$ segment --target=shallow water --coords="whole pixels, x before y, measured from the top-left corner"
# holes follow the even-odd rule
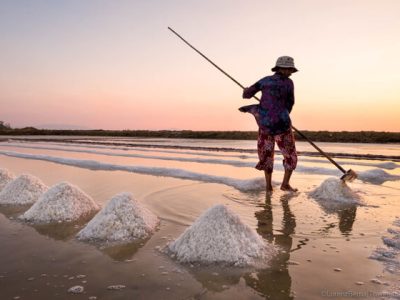
[[[135,149],[90,148],[83,145],[78,149],[107,151],[109,155],[86,152],[71,152],[76,146],[58,144],[59,150],[50,150],[54,143],[40,143],[41,149],[32,149],[40,144],[32,142],[23,144],[25,148],[0,143],[0,151],[11,151],[28,154],[87,160],[119,165],[173,168],[208,176],[210,180],[174,178],[166,172],[161,176],[123,171],[97,170],[31,158],[26,159],[0,154],[0,166],[17,175],[28,173],[38,177],[49,187],[64,180],[76,185],[103,206],[113,196],[121,192],[130,192],[162,220],[157,232],[148,239],[126,245],[103,248],[77,241],[74,236],[84,224],[43,226],[32,227],[15,219],[27,208],[0,207],[0,287],[2,298],[11,299],[18,296],[22,299],[70,299],[69,288],[76,285],[84,286],[84,293],[73,297],[81,300],[95,295],[99,299],[217,299],[318,299],[344,291],[378,296],[385,292],[399,291],[399,273],[389,272],[382,262],[368,258],[376,248],[384,246],[383,239],[394,220],[399,216],[400,180],[396,177],[378,184],[358,180],[348,186],[363,199],[363,205],[353,205],[319,201],[308,194],[336,172],[335,167],[321,158],[301,156],[299,166],[303,171],[295,172],[292,182],[301,191],[294,194],[280,192],[278,187],[282,174],[278,155],[274,180],[276,187],[271,197],[267,196],[261,186],[252,191],[243,191],[230,185],[212,182],[212,176],[225,176],[229,181],[262,178],[262,174],[250,166],[242,167],[226,164],[158,159],[154,156],[215,159],[252,162],[257,160],[250,152],[248,158],[240,158],[241,153],[223,151],[175,150],[175,153],[157,152],[164,149],[144,148],[148,152]],[[279,246],[281,250],[272,260],[269,266],[261,269],[182,265],[158,251],[170,241],[174,240],[208,208],[218,203],[226,205],[240,216],[241,220],[255,230],[267,241]],[[323,150],[362,153],[388,154],[396,152],[397,145],[362,146],[339,144]],[[383,161],[339,159],[345,166],[360,172],[378,168]],[[203,142],[196,140],[196,146],[221,147],[236,145],[231,141],[209,141]],[[400,176],[400,168],[384,169],[389,175]],[[150,157],[112,156],[113,153],[140,154]],[[126,285],[122,290],[107,290],[108,285]],[[161,141],[141,139],[143,144],[156,143]],[[370,282],[375,278],[388,285]],[[163,140],[163,144],[176,142]],[[250,141],[243,141],[244,146]]]

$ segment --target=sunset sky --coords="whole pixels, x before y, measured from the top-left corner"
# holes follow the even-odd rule
[[[296,66],[300,71],[290,77],[294,80],[296,101],[292,114],[292,122],[298,129],[311,130],[353,131],[367,130],[400,132],[400,1],[396,0],[247,0],[163,0],[63,0],[0,0],[0,120],[10,123],[12,127],[118,129],[256,130],[256,123],[251,115],[240,113],[236,108],[256,101],[241,99],[241,89],[228,79],[182,42],[166,28],[170,26],[244,85],[248,86],[270,73],[278,56],[289,55],[294,57]]]

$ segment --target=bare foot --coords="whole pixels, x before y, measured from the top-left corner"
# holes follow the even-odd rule
[[[284,191],[295,192],[299,191],[298,190],[297,188],[294,188],[289,185],[281,185],[281,188],[280,189]]]

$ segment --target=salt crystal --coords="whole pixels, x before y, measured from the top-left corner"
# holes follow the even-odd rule
[[[62,182],[56,185],[55,185],[42,195],[38,201],[27,211],[19,218],[36,223],[48,223],[59,222],[74,221],[91,214],[99,209],[99,205],[89,196],[77,187],[67,182]]]
[[[215,205],[202,214],[178,239],[168,245],[165,251],[174,253],[178,261],[187,263],[196,262],[208,264],[217,262],[231,264],[238,266],[255,265],[257,260],[261,260],[265,263],[277,252],[272,245],[268,244],[251,228],[243,223],[238,216],[224,205]]]
[[[147,237],[154,232],[155,229],[159,222],[158,218],[139,202],[133,198],[132,194],[128,193],[120,193],[112,198],[104,208],[77,234],[77,238],[81,240],[93,240],[108,243],[125,243],[133,240]]]
[[[78,286],[74,286],[68,289],[68,293],[79,294],[83,292],[84,291],[84,287],[82,286],[76,285]]]
[[[106,288],[109,290],[120,290],[126,288],[126,286],[124,285],[111,285]]]
[[[342,270],[341,268],[335,268],[334,271],[339,272],[343,271]]]
[[[0,204],[15,205],[19,205],[32,204],[36,202],[42,194],[46,191],[48,187],[37,178],[29,174],[22,174],[17,178],[7,183],[1,191],[0,194]]]
[[[380,284],[378,285],[382,284],[382,280],[381,282],[379,279],[373,278],[375,279],[371,279],[371,282],[376,284]]]

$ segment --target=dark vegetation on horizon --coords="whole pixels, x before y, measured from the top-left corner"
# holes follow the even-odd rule
[[[13,128],[8,124],[0,120],[0,135],[47,135],[84,136],[127,137],[178,138],[205,139],[222,139],[245,140],[253,140],[257,139],[257,132],[253,131],[202,131],[180,130],[161,130],[157,131],[145,130],[67,130],[37,129],[33,127],[17,128]],[[400,132],[386,132],[364,131],[353,132],[347,131],[334,132],[326,131],[310,131],[304,130],[303,133],[312,140],[318,142],[334,142],[371,143],[400,143]],[[296,140],[303,140],[300,136],[295,133]]]

